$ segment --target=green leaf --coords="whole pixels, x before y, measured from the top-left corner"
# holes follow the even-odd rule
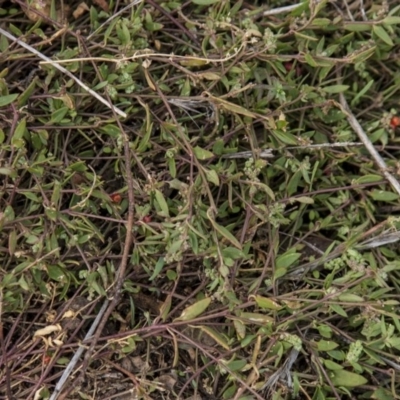
[[[26,118],[23,118],[18,124],[14,132],[11,143],[14,144],[14,142],[19,140],[22,139],[26,131]]]
[[[360,386],[365,384],[369,381],[368,380],[362,376],[358,374],[342,369],[343,370],[339,370],[333,371],[329,374],[329,376],[332,382],[335,386],[354,387]]]
[[[376,390],[372,393],[371,399],[380,400],[393,400],[393,395],[390,391],[383,388],[380,388]]]
[[[306,196],[299,196],[301,197],[296,197],[289,199],[290,202],[294,202],[296,201],[303,204],[314,204],[314,199],[310,197]]]
[[[240,314],[240,318],[253,322],[265,324],[274,322],[274,319],[270,316],[259,313],[245,312],[241,312]],[[242,321],[245,322],[247,321]]]
[[[8,247],[9,253],[11,256],[14,255],[17,243],[17,234],[15,230],[14,229],[9,233],[8,240]]]
[[[336,304],[331,304],[330,307],[331,309],[337,313],[337,314],[342,316],[346,318],[348,317],[346,312],[345,311],[340,305]]]
[[[228,363],[227,366],[230,370],[231,371],[242,371],[243,369],[247,364],[247,360],[245,359],[244,359],[235,360]],[[229,348],[228,349],[229,351]]]
[[[211,5],[219,2],[221,0],[192,0],[193,3],[199,5]]]
[[[347,23],[347,21],[344,25],[344,29],[354,32],[369,31],[371,30],[371,25],[367,23],[363,22],[355,22]]]
[[[195,303],[183,310],[179,318],[175,320],[187,321],[195,318],[200,315],[207,309],[211,302],[211,298],[207,297]]]
[[[210,158],[214,157],[214,154],[208,150],[200,148],[201,147],[197,146],[193,148],[193,151],[197,159],[202,160],[210,159]]]
[[[207,180],[217,186],[221,185],[220,184],[219,176],[215,170],[206,170],[206,174]]]
[[[345,302],[364,302],[364,299],[360,296],[350,293],[343,293],[338,296],[338,300]]]
[[[284,143],[285,144],[293,145],[297,145],[298,144],[297,140],[295,136],[287,132],[280,130],[277,129],[272,131],[274,136],[280,141]]]
[[[357,184],[361,184],[377,182],[382,180],[383,179],[381,175],[371,174],[367,175],[365,175],[355,180],[356,185]]]
[[[277,310],[279,310],[283,307],[270,298],[265,297],[258,295],[255,296],[251,296],[252,299],[253,297],[258,306],[264,309]]]
[[[227,350],[230,350],[230,347],[225,337],[221,334],[212,328],[207,326],[193,326],[193,328],[197,328],[204,332],[209,336],[218,344]]]
[[[393,46],[394,44],[392,40],[386,31],[383,27],[378,25],[374,25],[373,28],[373,32],[385,43],[390,46]]]
[[[301,253],[289,252],[284,254],[277,257],[275,262],[276,268],[287,268],[294,264],[301,256]]]
[[[285,276],[287,272],[287,268],[285,267],[279,267],[281,268],[276,268],[274,274],[274,280],[276,280],[283,276]]]
[[[341,365],[333,361],[329,360],[323,360],[324,363],[327,369],[334,371],[338,370],[342,370],[344,368]]]
[[[62,268],[57,265],[48,265],[47,267],[47,271],[50,278],[56,281],[63,281],[65,278],[65,272]]]
[[[389,25],[400,24],[400,17],[398,16],[386,16],[381,22],[384,24]]]
[[[161,272],[164,265],[164,257],[159,257],[159,258],[155,266],[153,273],[149,279],[149,281],[151,281],[155,279],[160,273]]]
[[[375,200],[379,201],[383,201],[390,202],[398,199],[399,197],[400,196],[396,193],[391,192],[382,190],[373,190],[368,194]]]
[[[351,103],[352,106],[356,105],[358,102],[370,88],[373,85],[374,81],[372,78],[365,86],[361,88],[361,90],[357,93],[356,94],[352,100]]]
[[[13,102],[19,95],[20,94],[8,94],[10,95],[0,96],[0,107],[3,107]]]
[[[49,123],[50,124],[60,123],[64,118],[67,113],[68,113],[69,109],[68,107],[63,107],[53,112],[50,120]]]
[[[154,192],[156,201],[159,206],[161,210],[161,213],[159,213],[160,215],[165,217],[169,217],[169,210],[168,205],[162,193],[157,189],[155,189]]]
[[[209,219],[215,230],[224,237],[232,244],[236,247],[241,250],[242,248],[241,244],[240,243],[232,234],[228,229],[216,223],[211,214],[210,208],[207,212],[207,216]]]
[[[323,91],[329,94],[333,94],[342,93],[346,91],[349,87],[348,85],[331,85],[333,86],[329,86],[322,88]]]
[[[398,350],[400,350],[400,337],[391,337],[387,339],[386,338],[386,343],[391,347],[393,347],[397,349]]]
[[[338,344],[332,341],[323,340],[319,340],[321,341],[317,342],[317,349],[320,351],[325,351],[325,352],[333,350],[338,347]]]

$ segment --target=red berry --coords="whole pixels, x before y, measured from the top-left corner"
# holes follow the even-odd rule
[[[118,204],[121,202],[122,198],[123,197],[119,194],[117,193],[113,193],[115,194],[111,194],[110,197],[112,202]]]
[[[148,216],[144,216],[142,219],[142,220],[144,223],[148,223],[151,222],[152,219],[150,215],[146,215]]]
[[[286,62],[285,61],[284,66],[286,70],[286,71],[290,72],[292,70],[293,64],[292,62]]]
[[[395,129],[396,128],[399,126],[400,126],[400,117],[396,116],[393,116],[390,121],[390,124],[391,128]]]

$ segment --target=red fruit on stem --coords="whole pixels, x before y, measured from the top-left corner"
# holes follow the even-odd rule
[[[142,219],[142,220],[144,223],[148,223],[151,222],[152,219],[150,215],[146,215],[148,216],[144,216]]]
[[[399,126],[400,126],[400,117],[396,116],[393,116],[390,121],[390,124],[391,128],[395,129],[396,128]]]
[[[110,195],[110,198],[113,203],[118,204],[121,202],[122,198],[122,197],[119,193],[115,193]]]

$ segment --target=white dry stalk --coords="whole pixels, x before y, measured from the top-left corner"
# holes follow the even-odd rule
[[[372,238],[366,240],[361,243],[357,244],[355,247],[356,250],[363,250],[370,249],[382,246],[387,244],[394,243],[400,240],[400,231],[396,231],[394,232],[391,230],[387,230]]]
[[[215,109],[215,105],[205,100],[197,100],[187,99],[173,98],[166,101],[171,104],[176,106],[184,111],[192,120],[194,122],[193,117],[192,119],[191,115],[187,112],[190,111],[196,114],[200,114],[199,109],[205,109],[208,113],[211,109],[210,118],[213,119],[216,113]]]
[[[268,380],[262,388],[262,390],[267,389],[270,394],[278,382],[278,381],[282,381],[289,389],[293,389],[293,383],[291,375],[291,369],[299,354],[299,351],[293,347],[289,355],[282,366],[273,374],[272,374]]]
[[[222,157],[228,159],[232,159],[249,158],[254,157],[255,154],[257,154],[259,158],[273,158],[274,156],[271,149],[265,149],[258,152],[257,150],[254,152],[250,151],[246,151],[223,155]]]
[[[63,73],[72,79],[80,86],[90,94],[105,105],[116,113],[126,119],[127,114],[118,108],[114,106],[105,99],[91,89],[85,84],[80,80],[72,73],[63,67],[56,61],[52,60],[21,40],[17,38],[8,32],[0,28],[0,33],[9,39],[23,47],[43,60],[50,64]]]
[[[74,368],[86,347],[81,345],[78,349],[73,357],[64,371],[54,390],[54,391],[49,400],[56,400],[60,393],[66,381],[72,373]],[[105,300],[98,314],[92,324],[89,330],[84,339],[86,341],[91,338],[100,322],[102,317],[108,306],[109,302],[108,300]]]
[[[358,121],[351,111],[343,93],[340,93],[340,101],[342,108],[342,110],[345,114],[350,125],[356,133],[361,141],[369,152],[372,157],[375,161],[379,168],[382,173],[392,186],[395,191],[400,195],[400,185],[398,181],[389,171],[387,166],[385,162],[375,148]]]
[[[264,11],[262,15],[265,16],[276,15],[278,14],[290,12],[296,9],[301,6],[302,6],[302,3],[298,4],[292,5],[271,9],[271,10]]]

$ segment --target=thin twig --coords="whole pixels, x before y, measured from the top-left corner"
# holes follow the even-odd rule
[[[60,379],[57,384],[53,393],[50,398],[50,400],[56,400],[64,385],[66,381],[72,372],[75,366],[83,352],[85,348],[84,346],[80,346],[66,368]],[[84,339],[84,340],[88,340],[92,336],[96,329],[103,315],[107,308],[109,301],[105,300],[97,316]]]
[[[369,152],[372,157],[385,177],[390,183],[395,191],[400,195],[400,185],[398,181],[389,171],[387,166],[385,162],[375,148],[358,121],[354,115],[351,111],[345,98],[343,94],[344,93],[340,93],[340,102],[342,107],[342,111],[346,114],[347,119],[349,123],[353,129],[357,134],[359,138]]]
[[[125,278],[127,265],[130,255],[130,251],[132,242],[134,217],[134,204],[135,200],[134,195],[134,190],[132,170],[131,162],[129,138],[125,132],[119,120],[117,120],[123,140],[124,148],[125,170],[128,189],[128,215],[126,227],[126,234],[121,262],[117,272],[115,288],[113,292],[112,299],[100,323],[88,349],[85,356],[80,377],[83,378],[95,347],[106,324],[111,314],[120,301],[122,289]]]
[[[8,32],[0,28],[0,33],[2,34],[14,42],[18,44],[48,63],[49,63],[57,69],[72,79],[80,86],[90,94],[109,108],[119,115],[125,118],[127,117],[127,114],[111,104],[91,89],[74,75],[69,71],[63,67],[56,61],[52,60],[38,51],[34,48],[14,36]]]

